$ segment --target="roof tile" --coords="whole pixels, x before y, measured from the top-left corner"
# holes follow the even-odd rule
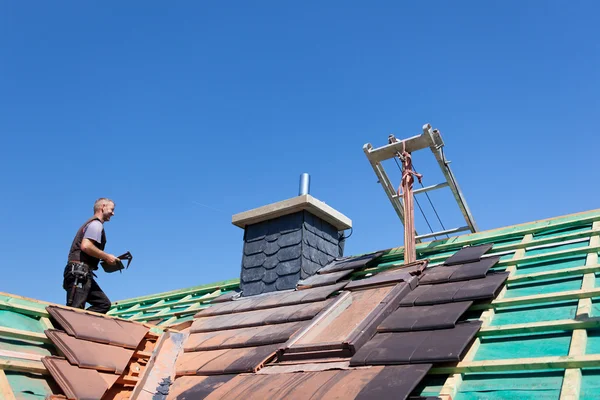
[[[64,332],[56,330],[46,330],[45,333],[52,341],[65,355],[71,364],[75,364],[82,368],[90,368],[108,372],[121,374],[127,366],[133,354],[133,350],[129,350],[118,346],[114,346],[78,339],[70,336]]]
[[[420,285],[460,281],[480,278],[484,278],[489,270],[491,268],[499,261],[500,257],[488,257],[474,262],[449,266],[438,266],[425,270],[424,273],[419,282]]]
[[[475,336],[481,325],[480,321],[457,323],[455,328],[425,331],[379,333],[356,353],[350,362],[350,366],[420,363],[445,362],[458,362]]]
[[[102,343],[112,344],[129,348],[135,349],[147,333],[149,329],[143,325],[130,321],[111,318],[73,310],[56,306],[48,306],[46,309],[51,315],[69,335],[81,339]]]
[[[457,321],[472,304],[472,301],[461,302],[441,304],[425,306],[401,307],[385,319],[377,328],[377,332],[395,332],[425,330],[453,328]]]
[[[416,288],[403,299],[400,304],[402,306],[423,305],[427,305],[470,300],[489,300],[494,298],[508,277],[508,273],[490,273],[485,278],[431,285],[420,285]]]
[[[191,327],[191,333],[216,331],[219,330],[239,328],[299,321],[310,319],[323,309],[328,304],[328,300],[323,301],[268,309],[247,311],[243,313],[220,315],[199,318],[195,319]]]
[[[80,400],[99,400],[109,388],[115,383],[119,376],[115,374],[111,374],[101,373],[95,370],[79,368],[70,364],[66,359],[59,357],[43,357],[42,362],[64,392],[68,398],[74,398]]]
[[[279,345],[269,345],[256,347],[229,349],[222,349],[207,351],[203,351],[188,353],[184,353],[177,359],[176,372],[177,375],[212,375],[227,374],[249,372],[254,372],[275,355]]]
[[[444,265],[449,265],[462,264],[471,262],[478,261],[481,257],[484,254],[492,248],[494,244],[489,242],[488,244],[484,244],[464,247],[462,248],[450,257],[444,261]]]
[[[288,340],[291,335],[302,327],[306,325],[306,322],[293,322],[281,324],[258,326],[254,327],[199,333],[192,333],[186,342],[184,350],[187,351],[212,350],[217,349],[256,346],[278,343],[282,343]]]

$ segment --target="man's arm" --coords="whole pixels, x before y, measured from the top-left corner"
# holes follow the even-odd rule
[[[106,261],[108,264],[113,265],[116,263],[117,257],[111,254],[105,252],[96,247],[94,243],[90,239],[84,238],[81,244],[81,250],[87,254],[93,257]]]

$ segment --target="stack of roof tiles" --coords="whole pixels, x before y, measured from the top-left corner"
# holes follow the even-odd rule
[[[115,319],[55,306],[45,308],[63,330],[45,330],[46,335],[65,357],[57,357],[53,356],[41,358],[44,365],[69,399],[100,399],[109,391],[126,370],[131,367],[130,362],[135,352],[139,347],[149,330],[144,325],[128,321]]]
[[[352,273],[367,268],[381,253],[335,260],[320,270],[318,274],[299,282],[295,290],[236,299],[229,295],[221,303],[196,313],[183,353],[177,359],[175,384],[170,389],[169,399],[285,399],[324,399],[407,398],[434,364],[459,362],[480,328],[480,321],[465,321],[464,314],[474,301],[490,301],[498,294],[508,275],[488,271],[499,261],[497,257],[481,258],[493,246],[483,245],[461,249],[442,265],[421,271],[427,262],[420,262],[407,268],[389,270],[361,280],[346,280]]]

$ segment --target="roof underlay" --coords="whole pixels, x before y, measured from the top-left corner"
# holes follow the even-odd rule
[[[455,400],[489,398],[550,399],[569,398],[592,399],[600,389],[600,298],[598,254],[600,250],[600,210],[581,213],[419,244],[417,250],[419,259],[429,259],[429,268],[441,264],[463,246],[494,243],[485,256],[497,256],[500,260],[490,269],[491,273],[504,271],[508,273],[507,283],[493,301],[484,304],[475,302],[466,313],[468,319],[481,325],[474,340],[459,363],[434,364],[412,395],[438,396]],[[33,399],[60,392],[39,360],[41,356],[58,355],[57,349],[43,332],[48,329],[56,329],[46,310],[47,303],[8,294],[0,294],[0,399]],[[159,325],[153,331],[158,333],[167,327],[184,328],[192,324],[195,315],[211,315],[201,311],[221,303],[240,290],[236,279],[212,284],[115,302],[108,315],[138,322]],[[403,247],[388,250],[366,269],[353,270],[342,279],[355,280],[388,270],[403,264]],[[397,332],[393,321],[383,325],[375,336],[382,344],[395,335],[407,335],[412,332]],[[304,325],[303,321],[290,321],[282,325]],[[252,375],[246,378],[239,374],[241,381],[251,384]],[[339,377],[354,373],[341,371]],[[383,367],[383,371],[393,371],[388,367]]]

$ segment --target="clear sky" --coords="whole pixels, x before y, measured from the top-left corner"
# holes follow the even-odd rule
[[[297,195],[299,174],[306,171],[312,175],[311,194],[353,219],[355,231],[345,247],[348,255],[402,245],[402,227],[362,151],[363,144],[384,145],[390,132],[401,138],[418,134],[426,122],[441,130],[452,166],[481,230],[599,208],[598,170],[600,65],[599,2],[591,1],[541,1],[310,2],[191,2],[0,2],[0,214],[0,250],[1,260],[0,291],[63,303],[62,272],[75,231],[92,213],[94,199],[106,196],[116,200],[116,215],[106,226],[109,252],[117,255],[129,249],[134,256],[131,269],[122,274],[99,274],[99,282],[112,301],[239,277],[243,231],[230,223],[232,214]],[[431,196],[446,228],[460,224],[460,213],[446,191]],[[414,153],[415,167],[425,173],[425,185],[439,182],[429,153]],[[426,199],[420,199],[431,223],[438,223]],[[386,164],[396,185],[400,180],[394,163]],[[418,217],[418,230],[427,231],[426,223]]]

